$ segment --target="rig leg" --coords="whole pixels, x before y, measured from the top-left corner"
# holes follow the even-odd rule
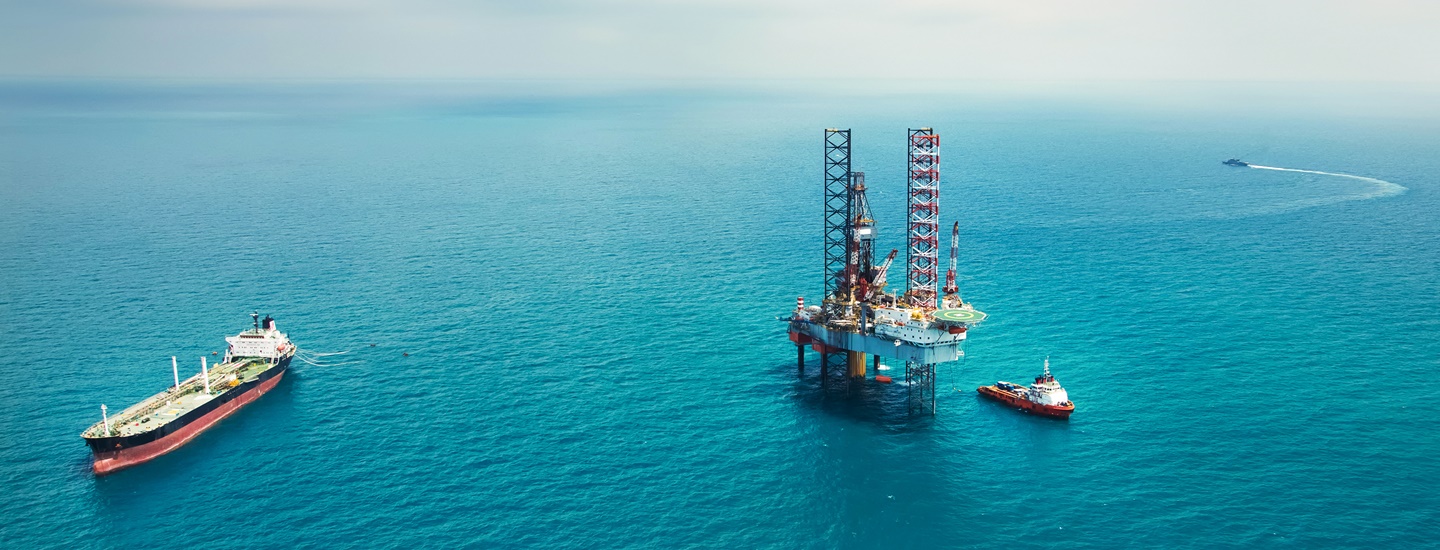
[[[907,396],[911,399],[913,405],[914,393],[912,375],[912,363],[907,361],[905,365],[905,376]]]
[[[848,354],[837,350],[835,352],[825,353],[821,353],[821,371],[822,387],[828,387],[831,372],[838,374],[842,374],[846,372],[846,367],[848,360]]]
[[[805,366],[805,347],[802,345],[797,345],[797,364],[799,371],[803,373]]]
[[[866,354],[862,352],[852,351],[847,351],[847,377],[852,378],[864,378],[866,375]]]
[[[907,391],[909,395],[912,409],[926,410],[934,415],[936,411],[935,378],[935,364],[923,364],[906,362],[906,371]]]
[[[874,370],[877,376],[879,374],[881,365],[881,357],[878,355],[874,355]]]
[[[935,364],[925,364],[925,390],[928,395],[928,400],[932,416],[937,412],[936,393],[936,385]]]

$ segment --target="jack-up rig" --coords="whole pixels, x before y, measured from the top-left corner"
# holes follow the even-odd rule
[[[824,297],[820,306],[805,306],[803,296],[797,299],[796,307],[788,321],[789,338],[797,347],[797,366],[803,371],[806,345],[821,354],[822,383],[828,381],[830,368],[844,368],[849,383],[866,378],[867,354],[873,357],[878,372],[882,356],[905,362],[905,379],[911,405],[935,413],[935,364],[959,359],[966,332],[987,316],[961,300],[955,280],[956,258],[958,250],[958,221],[952,229],[950,262],[941,296],[937,291],[939,259],[939,135],[927,127],[908,131],[906,290],[902,293],[886,292],[887,274],[899,251],[892,249],[880,265],[874,263],[875,222],[867,199],[864,173],[851,171],[851,130],[826,129],[824,135]]]

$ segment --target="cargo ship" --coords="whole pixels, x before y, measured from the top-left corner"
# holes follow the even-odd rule
[[[285,334],[278,331],[274,319],[267,315],[262,322],[258,312],[251,315],[255,326],[225,340],[229,345],[220,363],[209,367],[206,357],[201,357],[201,372],[181,381],[176,360],[172,357],[173,386],[110,417],[105,405],[101,404],[102,420],[80,434],[92,451],[94,474],[102,475],[151,460],[181,446],[221,420],[275,387],[282,378],[296,352],[296,347]]]
[[[1074,403],[1069,400],[1067,392],[1058,384],[1050,372],[1048,357],[1044,365],[1044,372],[1027,388],[1010,382],[1000,381],[994,385],[978,387],[977,391],[982,395],[1016,407],[1025,412],[1054,418],[1067,419],[1074,412]]]

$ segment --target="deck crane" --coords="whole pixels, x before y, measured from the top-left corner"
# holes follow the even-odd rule
[[[952,233],[952,238],[948,270],[946,274],[946,280],[945,285],[942,290],[947,301],[953,300],[959,303],[958,288],[956,281],[957,258],[958,252],[958,220],[953,224]]]
[[[871,293],[867,294],[865,298],[870,299],[875,294],[883,292],[886,285],[886,276],[889,269],[898,254],[898,249],[892,249],[882,264],[875,269],[871,278],[870,287]]]

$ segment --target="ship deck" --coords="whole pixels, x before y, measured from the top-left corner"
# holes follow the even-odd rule
[[[108,436],[129,436],[147,432],[165,425],[213,399],[215,395],[254,378],[271,366],[267,360],[255,358],[245,358],[221,364],[209,369],[210,381],[212,394],[205,394],[203,376],[199,373],[181,382],[178,392],[175,388],[169,388],[134,405],[111,417],[111,432]],[[86,430],[83,437],[106,437],[103,421]]]

